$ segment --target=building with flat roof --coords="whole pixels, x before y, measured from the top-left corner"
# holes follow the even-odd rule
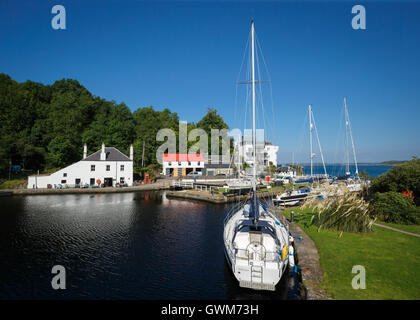
[[[162,174],[169,177],[170,176],[177,177],[186,176],[190,173],[195,171],[203,174],[205,164],[204,157],[200,154],[163,154],[163,162],[162,164],[163,170]]]

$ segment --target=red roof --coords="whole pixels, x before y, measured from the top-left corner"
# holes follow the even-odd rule
[[[164,154],[163,157],[163,161],[169,162],[170,161],[203,161],[204,163],[204,159],[202,155],[200,154]]]

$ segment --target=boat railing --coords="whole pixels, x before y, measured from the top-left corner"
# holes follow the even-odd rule
[[[241,209],[242,209],[244,204],[242,203],[238,203],[236,204],[230,208],[225,218],[224,219],[224,226],[225,226],[232,216]]]
[[[264,262],[264,264],[267,263],[274,262],[272,263],[277,263],[281,262],[281,255],[279,252],[263,251],[261,254],[260,260]],[[253,253],[250,253],[248,250],[244,249],[234,249],[233,256],[234,258],[246,261],[249,263],[252,259]]]

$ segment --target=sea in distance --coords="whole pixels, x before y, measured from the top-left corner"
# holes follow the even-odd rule
[[[377,165],[362,165],[364,164],[358,166],[359,174],[365,170],[368,175],[372,177],[377,177],[382,174],[388,171],[393,166]],[[341,164],[327,164],[326,167],[327,174],[331,176],[341,176],[345,175],[346,170],[345,165]],[[324,174],[324,169],[322,165],[313,165],[313,174]],[[304,169],[305,174],[310,174],[310,166],[305,164]],[[355,166],[350,164],[349,168],[352,176],[355,172]]]

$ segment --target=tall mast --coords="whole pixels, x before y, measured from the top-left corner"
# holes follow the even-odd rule
[[[253,181],[253,201],[254,225],[258,224],[259,216],[259,207],[257,202],[256,183],[256,164],[257,166],[256,159],[256,136],[255,113],[255,38],[254,23],[252,19],[251,24],[251,34],[252,56],[252,91],[253,125]]]
[[[312,120],[313,126],[315,129],[315,133],[317,140],[319,151],[321,155],[322,164],[323,164],[324,173],[324,177],[327,178],[327,175],[325,163],[323,155],[322,148],[320,142],[316,125],[315,118],[311,109],[312,117],[311,116]]]
[[[346,97],[344,97],[345,118],[346,134],[346,171],[346,175],[350,175],[350,171],[349,164],[350,161],[349,152],[348,138],[349,134],[349,123],[348,118],[346,101]]]
[[[311,178],[313,175],[313,159],[312,142],[312,113],[311,104],[309,104],[309,125],[310,143],[310,166]]]
[[[352,147],[353,154],[355,166],[355,173],[358,178],[358,167],[356,157],[354,142],[353,140],[351,126],[348,111],[346,101],[346,97],[344,97],[345,112],[346,120],[346,129],[348,126],[348,130],[349,130]]]
[[[256,138],[255,117],[255,64],[254,59],[255,61],[255,55],[254,50],[255,52],[254,35],[254,23],[252,19],[251,24],[251,32],[252,54],[252,104],[253,124],[253,164],[254,162],[253,171],[253,178],[254,182],[253,187],[254,193],[256,190]]]

